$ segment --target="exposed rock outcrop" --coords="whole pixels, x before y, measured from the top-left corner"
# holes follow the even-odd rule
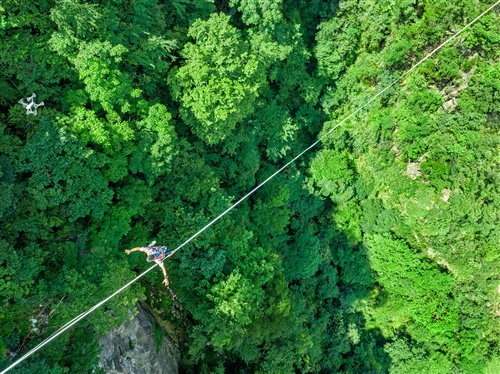
[[[448,113],[454,110],[457,104],[457,99],[460,92],[464,90],[468,87],[468,83],[475,71],[476,67],[474,67],[467,73],[461,72],[462,77],[461,78],[461,83],[458,87],[455,85],[448,87],[442,91],[443,96],[445,100],[443,107]]]
[[[99,367],[103,368],[107,374],[178,374],[178,366],[179,354],[172,340],[160,326],[151,313],[146,307],[138,303],[137,305],[138,313],[132,320],[124,323],[104,336],[100,338],[99,343],[102,350],[100,360]]]
[[[425,161],[425,158],[427,154],[426,153],[420,157],[417,161],[418,162],[408,162],[406,173],[410,178],[415,180],[416,178],[421,176],[421,171],[420,167],[421,163]]]
[[[442,189],[442,200],[445,202],[447,202],[451,196],[452,190],[447,188],[443,188],[445,189]]]

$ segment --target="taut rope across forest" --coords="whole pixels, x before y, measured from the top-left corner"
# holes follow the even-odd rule
[[[433,50],[408,70],[362,105],[352,112],[309,146],[261,183],[250,191],[193,235],[172,251],[175,253],[193,240],[255,192],[307,152],[317,145],[335,130],[370,104],[385,92],[408,75],[420,65],[453,40],[465,30],[474,24],[481,18],[499,4],[500,0],[487,9],[452,36]],[[61,327],[54,333],[21,357],[4,370],[0,372],[0,374],[4,374],[23,361],[64,332],[98,308],[131,285],[149,272],[159,264],[155,264],[96,305],[81,314]]]

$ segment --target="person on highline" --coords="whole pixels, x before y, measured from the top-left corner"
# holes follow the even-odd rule
[[[147,256],[147,261],[150,262],[154,261],[160,266],[162,270],[164,275],[164,280],[163,282],[167,287],[169,284],[168,276],[165,267],[163,263],[165,259],[173,255],[173,251],[168,251],[166,246],[155,246],[156,241],[152,241],[147,247],[136,247],[129,250],[124,250],[127,255],[133,252],[138,251],[145,252]]]

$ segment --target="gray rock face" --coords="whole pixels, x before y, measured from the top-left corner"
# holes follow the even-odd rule
[[[102,350],[100,360],[99,367],[103,368],[107,374],[178,374],[178,362],[179,354],[172,340],[158,324],[149,310],[137,303],[138,314],[132,320],[124,323],[119,327],[100,338],[99,343]]]

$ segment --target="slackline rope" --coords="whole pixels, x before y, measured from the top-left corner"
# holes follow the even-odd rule
[[[405,77],[447,44],[476,22],[500,3],[499,0],[482,13],[447,40],[434,49],[416,64],[366,102],[366,103],[359,107],[300,153],[244,196],[188,239],[174,250],[171,252],[173,254],[190,242],[234,208],[251,195],[304,154],[314,147],[329,135],[337,128],[370,104],[382,94],[393,86]],[[142,277],[159,264],[155,264],[150,268],[142,273],[108,297],[67,323],[58,330],[1,372],[0,374],[4,374],[27,358],[85,317]]]
[[[23,99],[26,96],[19,88],[10,77],[7,77],[12,83],[16,88],[22,95]]]

